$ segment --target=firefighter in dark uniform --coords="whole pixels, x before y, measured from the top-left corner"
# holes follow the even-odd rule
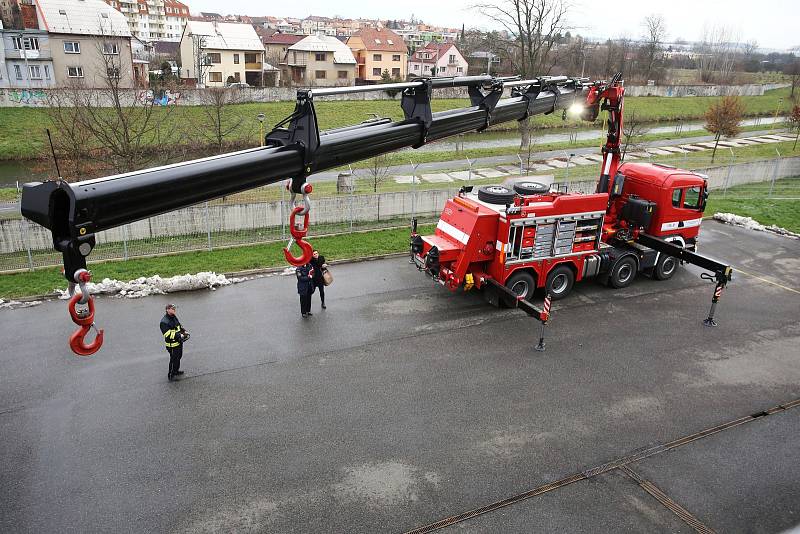
[[[177,376],[185,374],[179,369],[182,355],[183,343],[189,339],[189,333],[182,327],[176,314],[176,308],[174,304],[166,304],[166,312],[160,323],[160,329],[163,335],[166,346],[166,349],[170,356],[168,376],[168,380],[173,381]]]

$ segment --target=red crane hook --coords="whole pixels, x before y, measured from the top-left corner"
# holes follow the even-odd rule
[[[309,227],[309,214],[311,205],[307,195],[313,190],[311,184],[304,184],[302,187],[304,205],[294,207],[289,218],[291,238],[283,251],[286,261],[295,267],[303,265],[309,262],[313,254],[313,248],[310,243],[305,240]],[[301,250],[301,256],[294,256],[290,251],[291,243],[296,243]],[[296,215],[303,215],[303,223],[299,228],[296,223]],[[292,196],[292,203],[294,200],[294,193]]]
[[[80,327],[69,337],[69,346],[74,353],[81,356],[90,356],[99,350],[103,343],[104,331],[97,329],[94,323],[94,299],[89,295],[88,290],[85,284],[90,280],[90,276],[87,270],[76,274],[76,279],[78,279],[81,286],[81,293],[74,294],[70,299],[68,305],[68,311],[73,322]],[[93,342],[86,344],[85,339],[89,331],[94,328],[98,334]],[[84,312],[78,311],[76,307],[84,297],[88,310]]]

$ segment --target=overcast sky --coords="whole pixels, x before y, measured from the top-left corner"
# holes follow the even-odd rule
[[[658,2],[643,0],[574,0],[569,20],[578,33],[595,37],[642,36],[641,20],[648,14],[659,13],[665,17],[670,39],[682,38],[695,41],[701,37],[704,24],[713,23],[724,25],[736,30],[742,42],[756,39],[761,47],[783,49],[800,45],[800,33],[797,28],[800,21],[800,2],[796,0],[710,0],[665,0]],[[192,13],[207,11],[231,14],[290,16],[301,18],[311,15],[393,19],[408,19],[412,16],[432,24],[460,28],[463,22],[468,27],[500,28],[468,6],[494,0],[437,0],[426,2],[343,0],[334,1],[312,0],[285,2],[250,0],[186,0]]]

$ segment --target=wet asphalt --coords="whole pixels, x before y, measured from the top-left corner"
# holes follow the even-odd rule
[[[0,532],[402,532],[473,510],[647,449],[800,398],[800,241],[705,222],[699,249],[740,269],[717,309],[718,329],[703,328],[713,288],[694,268],[683,268],[667,283],[641,277],[627,290],[610,290],[594,282],[579,283],[571,297],[555,304],[544,353],[533,352],[539,324],[516,311],[492,309],[477,293],[449,293],[400,258],[336,266],[325,312],[314,295],[313,319],[302,320],[293,277],[270,276],[219,289],[136,300],[100,298],[96,318],[107,334],[105,347],[91,359],[72,356],[65,343],[72,330],[64,301],[0,312]],[[634,477],[619,467],[450,526],[454,532],[689,532],[692,527],[645,489],[654,486],[703,525],[719,531],[777,532],[800,523],[800,406],[777,412],[627,464]],[[183,360],[184,378],[178,382],[166,382],[168,360],[157,326],[166,301],[176,301],[181,322],[193,333]]]

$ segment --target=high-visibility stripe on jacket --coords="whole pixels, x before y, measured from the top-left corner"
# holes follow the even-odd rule
[[[182,343],[182,337],[180,334],[182,328],[177,317],[165,314],[160,323],[160,330],[162,331],[166,347],[170,348],[179,347]]]

